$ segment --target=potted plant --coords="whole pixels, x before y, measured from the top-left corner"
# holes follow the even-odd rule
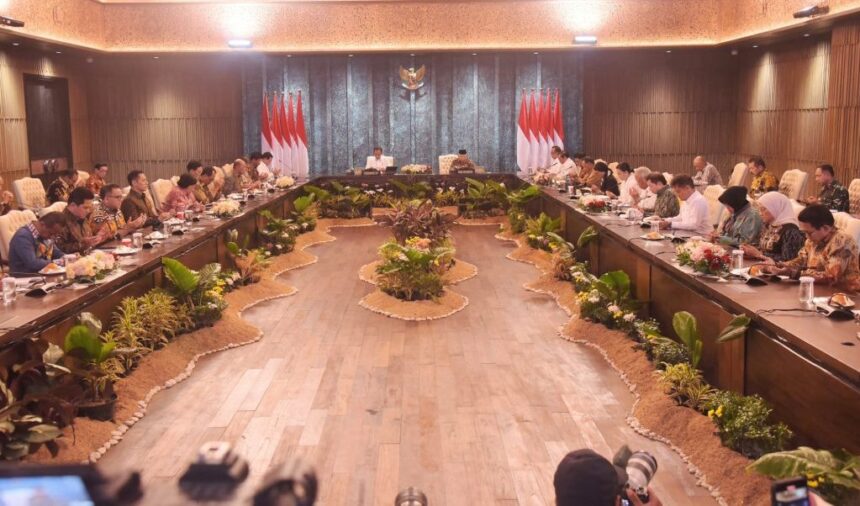
[[[489,179],[482,181],[471,178],[466,178],[468,185],[467,192],[463,202],[460,205],[460,214],[468,218],[477,218],[491,216],[496,216],[504,214],[504,207],[507,201],[505,187],[503,183],[499,183],[493,180]]]
[[[103,365],[111,355],[116,345],[113,340],[103,340],[100,336],[102,327],[101,322],[89,313],[82,313],[80,317],[80,323],[72,327],[65,337],[63,350],[65,354],[64,364],[68,366],[72,373],[79,377],[84,387],[84,399],[77,404],[78,414],[87,417],[103,421],[112,419],[115,411],[116,395],[113,390],[113,384],[114,378],[104,370]]]
[[[275,256],[290,252],[294,249],[296,238],[299,232],[299,227],[293,220],[277,218],[268,210],[259,211],[260,216],[266,219],[266,223],[261,232],[263,239],[264,248],[270,255]]]
[[[240,276],[242,284],[246,285],[252,283],[260,282],[262,270],[270,264],[268,253],[264,250],[259,248],[249,249],[248,246],[250,237],[246,236],[241,246],[238,243],[238,230],[232,229],[227,232],[228,238],[226,245],[228,251],[228,255],[233,262]]]
[[[223,310],[226,306],[222,293],[215,287],[221,270],[220,264],[212,263],[206,265],[198,271],[191,270],[179,261],[169,257],[163,257],[162,262],[164,273],[169,282],[172,293],[177,299],[188,307],[196,327],[210,326],[221,317]]]
[[[506,191],[505,195],[508,205],[508,218],[512,233],[518,234],[524,232],[526,223],[528,216],[525,211],[525,205],[539,195],[540,191],[538,187],[534,185],[528,184],[517,190]]]
[[[393,240],[380,247],[379,252],[382,262],[376,267],[378,285],[382,291],[396,298],[407,301],[432,300],[441,296],[444,289],[442,277],[444,270],[443,266],[449,264],[454,252],[453,247],[433,247],[429,239],[413,237],[400,244]]]
[[[530,218],[526,220],[525,230],[527,242],[532,248],[539,249],[546,251],[552,251],[554,241],[553,237],[549,235],[551,233],[558,237],[558,233],[561,229],[561,218],[554,219],[542,212],[537,218]]]

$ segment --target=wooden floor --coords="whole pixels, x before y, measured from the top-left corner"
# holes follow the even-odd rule
[[[102,465],[130,465],[143,469],[145,482],[169,487],[194,457],[201,442],[227,439],[251,462],[252,475],[244,489],[251,489],[266,471],[292,454],[307,459],[315,465],[321,484],[321,505],[391,505],[398,490],[412,484],[426,491],[432,505],[554,505],[552,478],[556,464],[567,451],[587,446],[607,456],[623,443],[652,452],[660,462],[654,488],[666,505],[715,504],[672,451],[635,434],[624,421],[633,399],[618,377],[595,351],[561,340],[555,332],[567,317],[550,298],[526,291],[520,286],[537,275],[534,267],[505,259],[511,245],[493,239],[496,227],[457,227],[454,232],[459,257],[478,266],[478,276],[454,288],[471,299],[467,309],[444,320],[417,323],[385,318],[356,304],[372,287],[357,278],[358,267],[372,260],[387,232],[376,228],[334,229],[338,241],[314,247],[320,263],[287,274],[285,280],[301,290],[295,296],[261,304],[245,313],[247,319],[265,330],[266,337],[257,344],[223,352],[201,362],[190,379],[156,397],[147,414],[102,461]]]

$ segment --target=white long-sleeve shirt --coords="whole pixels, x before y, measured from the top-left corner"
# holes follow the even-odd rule
[[[381,156],[378,160],[375,156],[368,156],[367,159],[365,169],[376,169],[381,172],[385,170],[387,166],[387,161],[385,156]]]
[[[674,217],[666,218],[673,230],[680,230],[692,232],[697,235],[705,237],[713,231],[713,227],[710,221],[708,203],[699,191],[694,191],[688,199],[681,205],[679,215]]]

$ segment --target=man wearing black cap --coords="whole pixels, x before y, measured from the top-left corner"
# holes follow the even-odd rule
[[[460,149],[458,153],[458,157],[452,162],[450,170],[451,173],[456,173],[460,171],[466,170],[470,170],[474,172],[475,166],[473,162],[469,158],[465,149]]]
[[[624,490],[624,486],[627,482],[627,474],[623,468],[613,465],[610,461],[589,449],[580,449],[567,454],[559,464],[554,476],[554,484],[557,506],[620,506],[623,492],[632,506],[663,506],[649,487],[649,502],[643,503],[633,490]]]

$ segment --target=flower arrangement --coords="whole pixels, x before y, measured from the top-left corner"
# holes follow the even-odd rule
[[[692,267],[694,271],[707,275],[722,275],[728,272],[731,260],[728,252],[721,246],[705,241],[690,241],[677,247],[676,252],[676,257],[679,264],[683,266],[688,266]]]
[[[90,282],[94,282],[103,279],[116,268],[116,262],[115,257],[111,254],[100,250],[96,250],[91,253],[78,259],[66,266],[67,276],[83,283]]]
[[[543,186],[547,186],[552,184],[553,180],[552,174],[545,172],[538,172],[533,175],[533,180],[534,184]]]
[[[239,202],[231,199],[224,199],[226,200],[221,200],[214,203],[211,208],[211,212],[216,216],[220,218],[228,218],[234,216],[240,212],[240,206]]]
[[[628,275],[622,271],[613,271],[596,278],[578,268],[572,276],[575,283],[584,283],[584,280],[595,279],[587,291],[580,291],[577,296],[580,306],[580,314],[584,317],[603,324],[610,328],[616,328],[629,332],[634,329],[637,321],[636,311],[639,306],[638,302],[630,296],[630,280]]]
[[[429,174],[432,170],[430,166],[426,165],[412,164],[401,167],[401,172],[405,174]]]
[[[444,289],[442,275],[453,258],[454,249],[446,246],[434,247],[430,239],[413,237],[409,239],[403,245],[393,240],[380,246],[379,254],[382,261],[377,267],[378,285],[382,291],[399,299],[408,301],[431,300],[440,297]]]
[[[295,182],[294,178],[290,176],[282,176],[277,178],[275,182],[275,186],[280,189],[287,189],[293,186]]]
[[[596,213],[600,213],[607,212],[609,209],[607,199],[596,196],[587,196],[580,199],[580,207],[587,212]]]

